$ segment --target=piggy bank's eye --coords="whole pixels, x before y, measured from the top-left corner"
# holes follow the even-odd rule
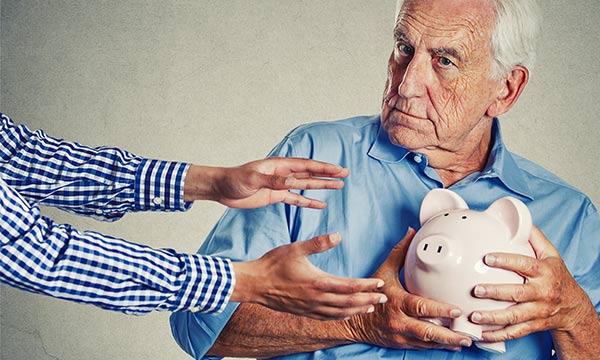
[[[467,216],[462,216],[462,219],[467,219]]]
[[[449,213],[445,213],[444,216],[449,216]]]

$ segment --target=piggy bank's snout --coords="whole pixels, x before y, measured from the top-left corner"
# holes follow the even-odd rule
[[[428,265],[433,265],[441,262],[450,256],[451,252],[450,246],[448,241],[444,237],[437,235],[433,235],[425,238],[418,243],[416,248],[417,258],[422,262]]]

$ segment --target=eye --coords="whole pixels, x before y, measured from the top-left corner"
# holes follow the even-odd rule
[[[454,65],[452,61],[446,57],[441,56],[441,57],[438,58],[438,63],[443,67],[449,67],[453,65]]]
[[[412,56],[413,52],[413,48],[408,45],[398,42],[396,44],[396,48],[400,53],[401,54],[407,56]]]

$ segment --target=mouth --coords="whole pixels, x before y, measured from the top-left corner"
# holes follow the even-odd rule
[[[397,95],[387,96],[384,99],[384,103],[387,108],[390,112],[390,113],[395,112],[399,113],[399,115],[406,117],[412,120],[419,121],[424,121],[429,118],[413,114],[411,110],[407,110],[406,108],[410,108],[410,105],[406,104],[406,102],[400,100],[400,96],[396,94]]]

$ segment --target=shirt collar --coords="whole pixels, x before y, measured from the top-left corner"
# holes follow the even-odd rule
[[[393,163],[398,162],[404,159],[410,152],[410,151],[405,148],[401,146],[396,145],[391,142],[387,133],[381,125],[380,117],[378,117],[379,121],[379,127],[377,137],[375,141],[372,145],[368,152],[368,155],[373,158],[380,161]]]
[[[479,177],[484,176],[488,177],[493,176],[497,177],[509,190],[533,200],[531,190],[523,174],[512,155],[504,145],[501,134],[499,120],[494,117],[492,127],[492,136],[493,146],[490,152],[487,165]],[[382,162],[395,163],[399,162],[406,158],[410,151],[404,147],[393,144],[379,121],[379,127],[376,140],[368,151],[368,155],[373,158]]]
[[[493,118],[492,135],[493,146],[490,152],[487,164],[482,174],[496,175],[503,184],[509,189],[514,192],[533,200],[533,195],[524,175],[513,156],[508,150],[502,140],[500,125],[498,118]]]

